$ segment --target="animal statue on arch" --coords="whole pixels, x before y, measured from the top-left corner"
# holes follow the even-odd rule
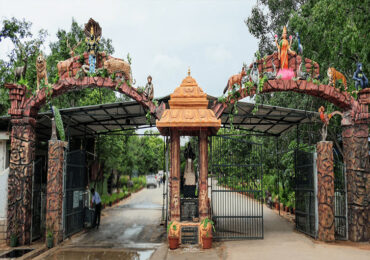
[[[367,78],[363,71],[362,64],[363,63],[358,62],[357,65],[356,71],[354,72],[353,79],[355,82],[355,87],[358,92],[361,89],[359,88],[364,89],[369,87],[369,83]]]
[[[228,80],[226,87],[225,87],[223,92],[225,95],[225,93],[233,88],[234,84],[238,84],[241,88],[242,84],[242,80],[247,74],[245,69],[245,65],[243,65],[241,72],[230,77]]]
[[[272,57],[271,62],[273,69],[272,73],[271,71],[267,71],[262,74],[267,77],[268,80],[276,79],[277,73],[276,67],[274,63],[274,57],[273,59]]]
[[[76,45],[72,48],[69,43],[68,38],[66,41],[67,46],[70,50],[69,55],[70,53],[70,58],[64,61],[60,61],[57,63],[58,75],[61,77],[64,72],[67,72],[68,76],[73,62],[75,53],[75,49],[83,42],[81,41]]]
[[[320,114],[320,118],[323,123],[323,126],[321,130],[322,140],[322,141],[326,141],[327,133],[327,128],[329,124],[331,118],[335,115],[341,115],[339,116],[343,117],[343,114],[342,113],[338,111],[333,111],[335,112],[329,113],[330,114],[325,113],[325,109],[322,105],[318,110],[318,111]]]
[[[334,68],[333,67],[329,67],[327,73],[327,74],[329,78],[329,85],[332,85],[335,89],[336,85],[336,82],[339,80],[341,80],[345,88],[345,91],[347,91],[347,81],[344,75],[338,71]]]
[[[27,70],[28,62],[29,57],[33,56],[37,49],[32,48],[29,44],[26,43],[24,44],[18,41],[16,44],[19,50],[20,59],[23,61],[23,66],[19,66],[14,69],[14,81],[17,82],[22,78],[25,78]]]
[[[36,63],[37,81],[37,91],[39,91],[40,84],[42,79],[44,79],[44,84],[47,85],[48,85],[48,80],[46,68],[46,60],[41,52],[40,53],[36,59]]]

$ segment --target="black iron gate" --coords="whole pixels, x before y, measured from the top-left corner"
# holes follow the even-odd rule
[[[43,180],[43,162],[42,158],[38,158],[38,159],[34,161],[34,165],[32,192],[32,218],[31,233],[31,237],[32,241],[40,238],[45,230],[45,217],[46,209],[45,186],[45,180]]]
[[[334,156],[334,187],[335,195],[334,201],[335,209],[334,207],[335,225],[335,239],[346,240],[348,237],[347,232],[348,228],[347,219],[347,200],[346,183],[345,170],[345,166],[342,161],[337,157],[339,156]]]
[[[83,229],[84,221],[84,196],[86,192],[87,179],[86,176],[86,166],[85,151],[81,150],[75,150],[73,151],[67,152],[66,168],[65,173],[64,185],[65,189],[64,206],[64,226],[65,230],[64,233],[65,237],[69,236]]]
[[[295,212],[296,218],[296,229],[300,231],[313,237],[316,237],[317,231],[318,220],[317,215],[317,193],[316,186],[317,188],[316,169],[316,159],[315,153],[296,150],[295,153],[295,190],[296,208]]]
[[[261,144],[254,143],[249,141],[248,136],[235,135],[233,136],[216,136],[212,137],[210,142],[211,150],[211,173],[210,177],[211,197],[211,213],[215,226],[214,239],[263,239],[263,206],[262,202],[263,198],[262,189],[262,148]]]

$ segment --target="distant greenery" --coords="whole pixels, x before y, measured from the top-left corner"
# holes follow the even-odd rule
[[[100,161],[104,162],[105,168],[107,173],[110,173],[112,169],[117,169],[121,174],[131,176],[133,172],[137,172],[140,175],[144,175],[156,173],[160,170],[163,170],[164,155],[163,152],[164,142],[162,137],[148,135],[150,134],[157,133],[152,131],[146,131],[144,136],[140,136],[134,135],[130,136],[126,134],[134,133],[134,129],[133,131],[118,132],[114,135],[108,135],[100,136],[97,141],[97,149]]]
[[[276,150],[276,137],[244,135],[244,136],[239,136],[234,139],[228,139],[229,144],[227,145],[217,141],[212,144],[212,150],[216,152],[212,157],[212,161],[209,165],[245,165],[240,167],[215,167],[210,171],[217,175],[219,184],[237,190],[262,191],[261,193],[253,192],[247,193],[257,199],[262,199],[266,197],[266,192],[271,193],[274,201],[278,200],[286,206],[295,207],[294,158],[294,152],[297,147],[296,141],[292,140],[289,145],[287,150],[282,150],[279,146]],[[236,130],[220,129],[218,135],[243,135],[245,131]],[[299,149],[307,152],[314,151],[314,146],[310,146],[306,144],[300,143]]]
[[[133,186],[129,188],[126,187],[128,186],[123,186],[118,193],[108,194],[106,193],[101,196],[101,200],[103,205],[107,205],[111,203],[113,203],[117,200],[122,200],[122,199],[127,197],[128,196],[132,193],[136,192],[142,188],[146,186],[146,177],[144,176],[139,176],[141,177],[136,177],[132,178]]]

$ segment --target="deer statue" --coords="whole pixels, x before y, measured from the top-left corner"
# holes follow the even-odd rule
[[[22,77],[25,78],[27,69],[28,61],[28,57],[33,55],[34,51],[31,52],[27,54],[28,51],[26,50],[29,50],[29,46],[27,45],[25,46],[19,42],[17,44],[20,52],[19,55],[24,65],[22,66],[16,67],[14,70],[14,78],[15,82],[18,82]]]
[[[240,88],[241,86],[243,77],[247,75],[246,71],[245,70],[245,65],[244,67],[243,65],[242,70],[239,74],[234,75],[230,77],[225,88],[223,92],[225,94],[228,90],[232,90],[234,84],[239,84]]]
[[[18,82],[21,78],[25,78],[26,74],[28,59],[28,57],[23,57],[22,60],[24,64],[23,66],[16,67],[14,70],[14,78],[15,82]]]
[[[73,58],[75,54],[75,50],[82,42],[81,40],[77,45],[72,48],[69,43],[68,39],[66,40],[67,46],[70,50],[69,55],[70,53],[71,58],[68,59],[64,61],[60,61],[57,63],[58,73],[60,77],[61,77],[66,71],[68,76],[69,74],[70,68],[73,63]]]

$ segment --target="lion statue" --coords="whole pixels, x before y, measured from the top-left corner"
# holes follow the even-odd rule
[[[42,53],[40,53],[36,60],[37,81],[37,91],[39,91],[39,88],[41,80],[44,79],[45,84],[48,85],[48,81],[46,67],[46,61]]]

